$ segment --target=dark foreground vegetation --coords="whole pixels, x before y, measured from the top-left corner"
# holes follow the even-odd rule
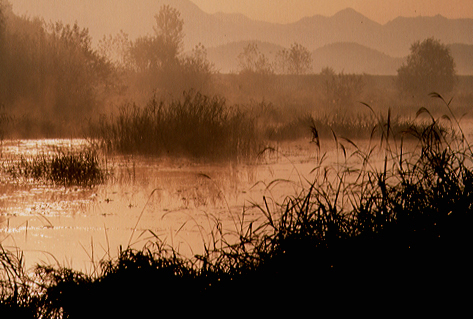
[[[213,241],[205,244],[204,254],[185,259],[170,247],[163,245],[158,239],[141,250],[129,248],[121,251],[118,257],[102,261],[90,275],[62,267],[37,266],[33,273],[27,273],[23,266],[21,254],[2,250],[0,255],[1,279],[1,310],[30,317],[57,318],[80,318],[105,315],[122,317],[129,310],[134,316],[147,315],[156,310],[156,303],[165,307],[179,306],[178,314],[194,313],[196,307],[212,302],[216,309],[230,307],[239,299],[242,307],[267,307],[260,300],[283,300],[297,294],[304,295],[320,306],[328,300],[364,299],[388,302],[402,291],[402,298],[442,294],[438,287],[445,284],[452,288],[458,280],[467,278],[472,262],[469,255],[473,242],[470,229],[473,221],[473,189],[472,150],[456,120],[448,126],[442,125],[425,109],[420,109],[418,115],[430,116],[430,125],[411,131],[418,143],[414,151],[406,151],[399,136],[394,136],[388,116],[378,140],[367,150],[356,148],[350,155],[344,151],[345,159],[340,165],[328,167],[323,164],[323,156],[314,166],[315,178],[302,193],[287,198],[284,203],[276,205],[265,197],[262,205],[250,208],[259,212],[263,220],[245,221],[246,211],[242,213],[241,224],[234,234],[226,234],[218,222],[212,235]],[[373,160],[376,154],[382,154],[382,161]]]

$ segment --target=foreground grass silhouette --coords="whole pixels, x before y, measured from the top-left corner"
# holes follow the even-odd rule
[[[403,298],[414,298],[439,289],[437,285],[463,279],[472,264],[469,255],[473,242],[471,227],[473,220],[473,189],[472,152],[460,126],[443,127],[431,116],[431,124],[410,131],[419,141],[413,151],[405,151],[402,142],[392,136],[389,112],[387,118],[379,121],[380,140],[365,151],[346,139],[355,148],[352,153],[337,139],[345,161],[335,167],[324,166],[322,160],[314,165],[315,179],[303,193],[288,198],[275,212],[270,210],[266,197],[261,206],[253,207],[265,217],[265,223],[243,223],[236,235],[238,240],[229,242],[217,223],[213,243],[207,243],[204,254],[188,259],[157,241],[140,250],[124,249],[117,258],[103,261],[95,273],[85,274],[66,268],[38,266],[33,276],[27,275],[22,266],[21,255],[4,251],[0,259],[2,268],[2,311],[33,317],[57,318],[122,317],[129,311],[135,317],[147,317],[165,309],[173,309],[178,314],[195,314],[202,305],[232,309],[237,306],[249,309],[256,307],[270,307],[263,300],[281,301],[303,295],[311,299],[314,305],[323,306],[325,300],[342,302],[343,298],[372,300],[381,299],[388,300],[401,291]],[[381,152],[383,160],[375,163],[372,159],[374,152]],[[425,108],[418,111],[430,115]],[[296,307],[308,307],[312,304],[303,304]],[[314,127],[314,140],[318,136]]]

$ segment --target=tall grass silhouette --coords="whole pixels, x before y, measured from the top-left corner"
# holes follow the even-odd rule
[[[365,297],[387,298],[401,289],[406,296],[414,296],[405,288],[415,284],[415,293],[425,292],[445,277],[457,279],[469,269],[468,253],[473,243],[470,229],[473,213],[473,177],[471,148],[457,120],[451,120],[452,115],[436,119],[423,107],[416,115],[429,117],[430,125],[415,126],[405,133],[415,137],[407,147],[403,139],[392,132],[390,111],[386,117],[379,117],[376,126],[379,134],[364,150],[351,140],[334,137],[342,156],[338,165],[324,165],[324,155],[314,165],[314,179],[301,193],[289,196],[279,205],[270,205],[267,198],[251,209],[259,213],[259,219],[247,220],[248,212],[244,211],[234,233],[228,234],[218,221],[202,254],[186,259],[172,248],[165,246],[158,238],[141,250],[126,248],[114,259],[102,261],[100,271],[89,275],[63,268],[37,267],[36,273],[38,285],[23,299],[14,299],[14,290],[2,295],[4,301],[17,300],[16,304],[28,309],[30,305],[44,317],[84,317],[89,309],[109,315],[119,315],[128,310],[144,315],[154,308],[157,301],[168,306],[185,304],[193,311],[210,300],[218,306],[244,298],[247,302],[302,292],[315,300],[338,298],[348,291],[352,296],[363,287],[372,289]],[[315,124],[311,130],[318,143],[318,133]],[[443,101],[450,111],[450,104],[439,95],[433,95]]]

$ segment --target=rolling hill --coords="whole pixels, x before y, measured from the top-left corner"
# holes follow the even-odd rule
[[[401,65],[405,58],[394,58],[376,50],[354,43],[343,42],[339,43],[330,44],[316,50],[312,53],[313,63],[313,71],[319,73],[325,67],[331,67],[337,72],[354,73],[361,74],[363,73],[381,75],[393,75],[397,74],[397,70]]]

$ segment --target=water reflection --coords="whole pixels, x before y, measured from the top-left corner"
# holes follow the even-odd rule
[[[198,164],[185,160],[168,160],[131,156],[104,157],[103,165],[111,173],[105,184],[87,188],[57,186],[32,180],[14,180],[2,173],[0,184],[0,240],[3,246],[20,248],[25,253],[27,265],[31,266],[39,262],[55,263],[85,270],[95,261],[105,256],[116,255],[119,247],[133,244],[138,248],[148,240],[158,237],[185,255],[199,253],[203,248],[202,241],[207,239],[217,220],[230,231],[238,227],[238,220],[245,206],[250,206],[252,202],[259,202],[268,191],[272,199],[288,194],[288,184],[273,184],[271,188],[266,187],[274,179],[300,181],[300,175],[308,174],[312,167],[310,151],[306,146],[296,149],[296,154],[283,154],[279,152],[267,154],[264,160],[257,164]],[[20,157],[55,152],[62,148],[79,149],[88,143],[84,140],[37,140],[33,141],[6,141],[1,152],[3,163],[16,160]]]

